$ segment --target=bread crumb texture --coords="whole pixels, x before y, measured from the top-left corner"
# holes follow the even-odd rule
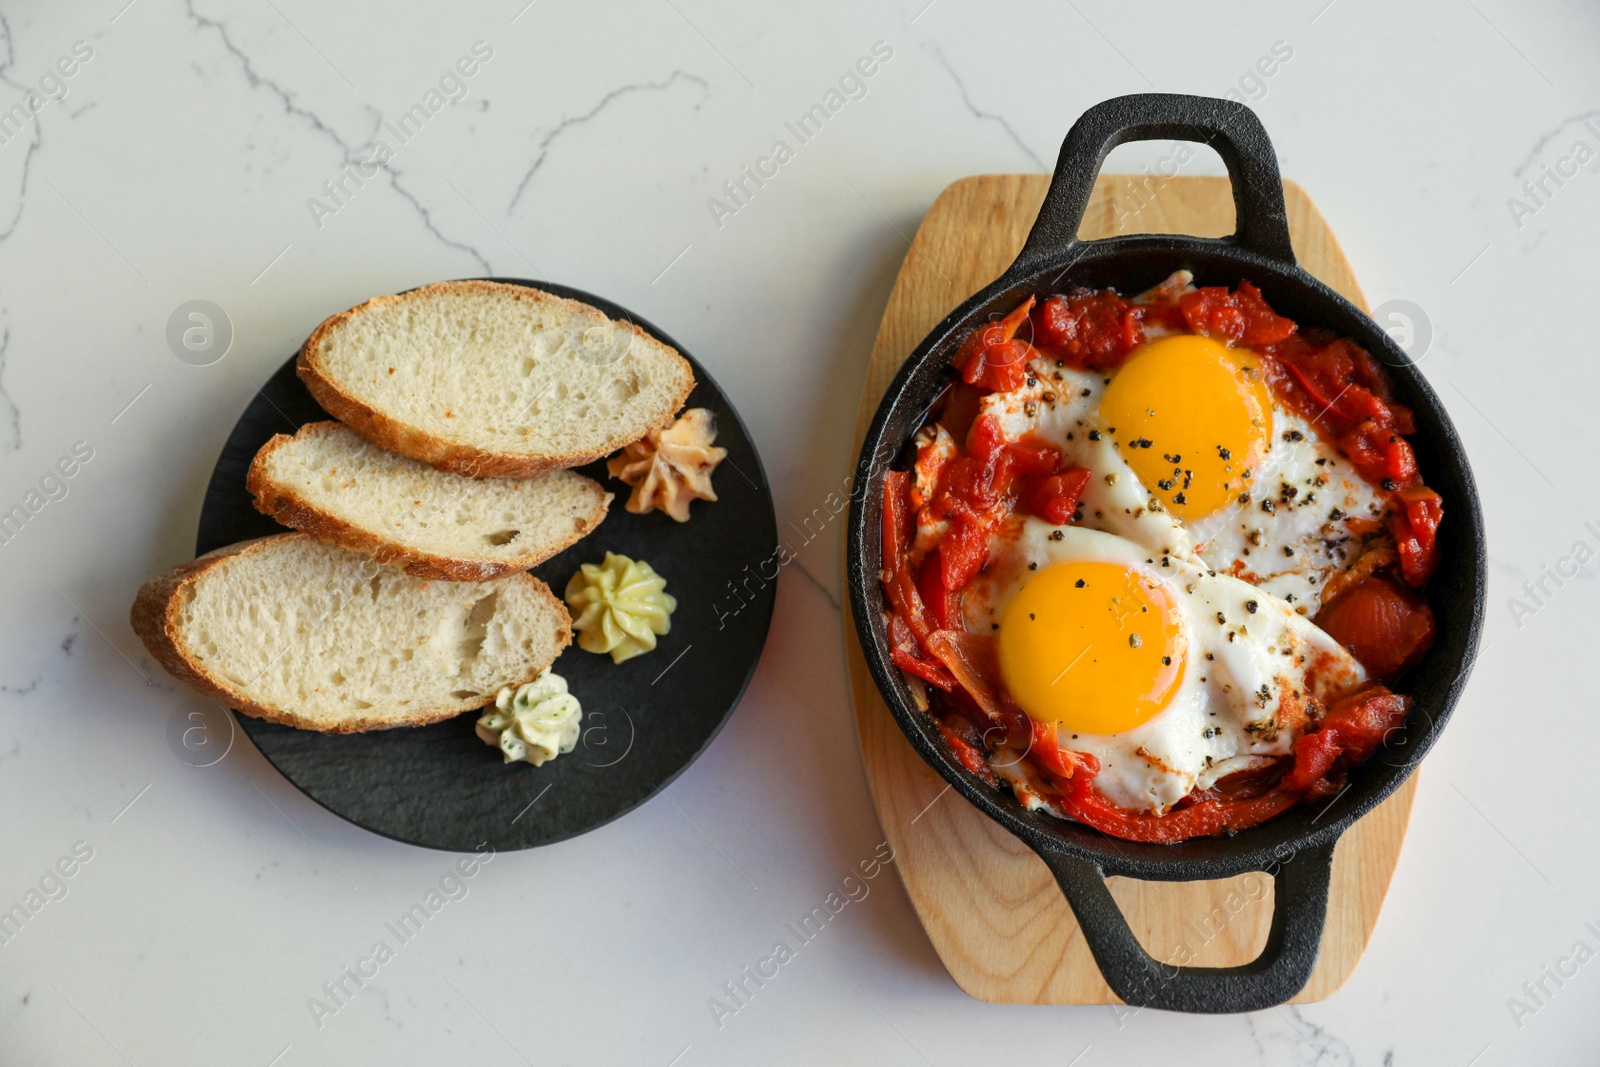
[[[536,677],[570,640],[570,625],[564,609],[543,583],[523,573],[481,584],[421,580],[360,555],[295,533],[270,539],[202,570],[176,590],[175,629],[180,652],[197,672],[255,704],[314,729],[339,730],[355,722],[390,725],[433,720],[489,703],[503,686],[517,686]]]

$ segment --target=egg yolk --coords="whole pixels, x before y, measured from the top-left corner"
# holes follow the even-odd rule
[[[1272,429],[1271,406],[1259,359],[1247,350],[1231,349],[1216,340],[1196,335],[1181,335],[1155,341],[1137,350],[1108,384],[1100,409],[1101,423],[1117,444],[1124,459],[1156,498],[1182,522],[1208,516],[1250,490],[1252,474],[1259,471],[1270,447]]]
[[[1002,677],[1013,699],[1032,719],[1073,732],[1112,734],[1134,728],[1160,712],[1183,678],[1187,638],[1172,596],[1160,582],[1123,565],[1097,561],[1060,562],[1041,569],[1017,592],[1006,609],[997,639]]]

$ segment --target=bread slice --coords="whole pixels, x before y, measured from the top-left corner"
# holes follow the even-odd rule
[[[378,297],[323,322],[301,348],[296,370],[315,399],[330,413],[378,445],[441,469],[476,477],[527,477],[596,460],[670,422],[695,386],[692,368],[681,355],[630,323],[612,321],[594,307],[527,287],[484,281],[438,283],[404,294]]]
[[[558,470],[530,479],[493,478],[475,479],[439,470],[377,447],[339,422],[305,424],[294,436],[278,434],[260,449],[251,465],[246,483],[258,510],[319,539],[372,555],[378,562],[399,564],[412,576],[441,580],[482,582],[532,567],[579,540],[604,519],[612,496],[596,482],[572,471]]]
[[[140,589],[131,614],[132,625],[154,657],[174,676],[244,714],[309,730],[343,733],[430,723],[491,703],[500,688],[531,682],[571,641],[570,617],[547,585],[524,572],[483,584],[425,581],[302,533],[286,533],[225,547],[147,583]]]

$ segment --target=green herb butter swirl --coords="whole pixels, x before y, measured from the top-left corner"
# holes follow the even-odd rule
[[[536,766],[573,750],[578,740],[582,713],[580,701],[569,692],[566,681],[547,668],[533,681],[514,691],[509,686],[500,689],[493,707],[485,712],[476,723],[476,733],[483,741],[500,749],[506,763],[524,761]]]

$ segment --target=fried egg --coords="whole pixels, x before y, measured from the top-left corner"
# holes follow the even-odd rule
[[[1032,435],[1061,451],[1065,463],[1089,468],[1095,474],[1081,500],[1081,524],[1123,537],[1152,552],[1204,563],[1210,569],[1244,578],[1294,605],[1301,614],[1315,614],[1323,583],[1343,566],[1354,537],[1350,521],[1381,519],[1387,505],[1305,418],[1274,403],[1256,354],[1194,334],[1169,334],[1143,344],[1111,375],[1074,369],[1047,357],[1032,361],[1024,387],[983,397],[978,414],[997,416],[1008,439]]]
[[[1287,754],[1318,703],[1364,682],[1365,671],[1345,650],[1281,599],[1191,558],[1154,552],[1129,536],[1077,526],[1054,526],[1038,519],[1014,517],[995,535],[988,565],[969,587],[962,604],[967,629],[997,638],[1002,677],[1013,699],[1034,721],[1057,726],[1062,745],[1097,756],[1102,767],[1094,785],[1106,798],[1129,809],[1161,813],[1196,789]]]

